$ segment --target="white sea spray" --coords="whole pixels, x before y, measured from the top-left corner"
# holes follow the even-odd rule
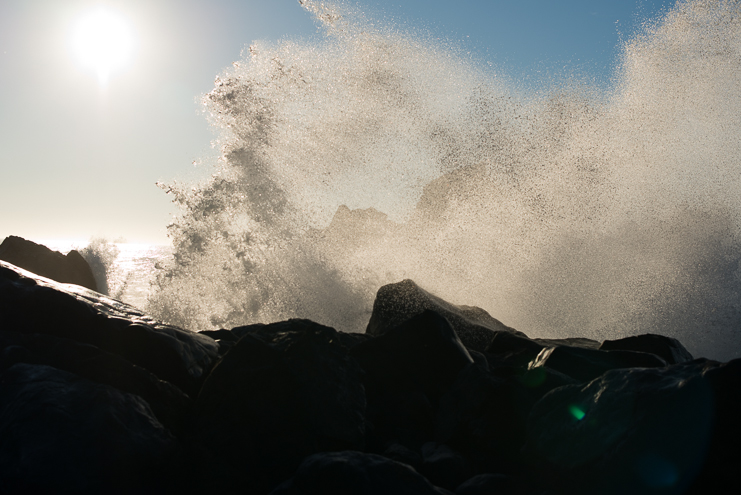
[[[370,313],[374,292],[383,284],[411,277],[424,288],[455,303],[481,306],[503,322],[535,337],[586,336],[603,340],[647,331],[676,336],[698,355],[726,359],[741,355],[739,280],[741,225],[741,3],[735,0],[682,1],[624,43],[621,60],[609,89],[580,82],[545,81],[540,91],[526,90],[439,41],[372,22],[341,3],[303,2],[327,33],[323,42],[255,42],[204,98],[205,113],[221,134],[215,143],[222,153],[211,178],[203,183],[163,185],[182,209],[170,228],[175,260],[160,272],[148,309],[159,317],[194,330],[303,316],[345,330],[362,331]]]

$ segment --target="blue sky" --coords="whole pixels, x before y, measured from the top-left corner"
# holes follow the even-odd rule
[[[154,183],[192,177],[200,173],[191,163],[214,156],[209,144],[214,137],[195,99],[212,88],[214,77],[239,58],[242,48],[253,40],[308,39],[322,37],[310,15],[293,0],[137,0],[98,2],[78,0],[4,0],[0,5],[0,212],[0,237],[19,235],[34,239],[67,238],[86,239],[92,236],[123,237],[132,242],[167,242],[165,227],[174,211],[169,198]],[[455,43],[483,63],[490,62],[524,84],[534,85],[555,75],[575,73],[604,82],[608,80],[615,62],[621,37],[631,36],[643,20],[657,16],[674,2],[657,0],[537,0],[499,1],[378,0],[357,3],[369,16]],[[67,41],[77,19],[102,4],[127,20],[136,46],[128,62],[112,75],[103,90],[94,72],[80,66],[68,48]]]

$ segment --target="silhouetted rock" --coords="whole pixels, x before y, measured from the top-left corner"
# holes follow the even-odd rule
[[[160,422],[176,434],[182,429],[185,416],[189,412],[191,399],[176,387],[168,382],[161,380],[145,369],[132,364],[119,356],[102,350],[92,345],[42,334],[21,334],[14,332],[0,332],[0,373],[17,363],[38,364],[48,365],[92,381],[114,387],[121,391],[137,395],[146,400]]]
[[[632,336],[617,340],[606,340],[600,345],[600,350],[623,350],[645,352],[654,354],[660,357],[669,364],[677,364],[694,360],[692,356],[682,344],[675,338],[652,334],[644,334],[640,335]]]
[[[495,355],[501,360],[505,360],[517,365],[521,366],[526,364],[532,360],[544,349],[548,347],[566,346],[587,349],[599,349],[600,343],[591,339],[579,338],[547,339],[535,338],[537,339],[531,339],[519,332],[515,333],[508,331],[496,331],[492,337],[492,339],[485,350],[486,353]]]
[[[550,392],[533,407],[528,422],[528,451],[536,456],[534,463],[540,469],[550,466],[550,473],[557,473],[553,481],[566,493],[635,494],[660,493],[685,493],[702,469],[714,434],[716,408],[719,401],[708,381],[702,375],[704,368],[716,366],[705,361],[694,361],[670,367],[651,369],[642,368],[611,370],[586,385],[563,386]],[[737,463],[740,455],[727,451]],[[738,393],[725,390],[722,395]]]
[[[426,310],[433,310],[447,319],[465,346],[476,351],[484,351],[490,343],[495,331],[505,330],[521,335],[525,335],[508,327],[489,315],[485,310],[474,306],[459,306],[451,304],[424,290],[411,280],[407,280],[400,282],[383,286],[378,291],[374,302],[372,314],[366,330],[367,334],[374,336],[382,335],[391,329]]]
[[[397,438],[405,442],[423,442],[432,440],[432,432],[437,404],[440,398],[453,383],[461,369],[474,361],[446,319],[434,311],[426,310],[380,336],[357,345],[350,352],[356,357],[365,373],[363,379],[368,399],[368,417],[373,426],[377,441],[383,444],[387,438]]]
[[[392,442],[387,446],[382,455],[387,458],[410,466],[417,470],[422,465],[423,461],[422,453],[398,443]]]
[[[487,473],[475,476],[467,480],[456,488],[455,493],[458,495],[489,495],[508,494],[512,493],[511,487],[512,485],[511,480],[507,475]]]
[[[417,472],[424,476],[435,485],[449,490],[453,490],[460,484],[470,476],[471,469],[466,460],[461,454],[455,451],[445,444],[439,444],[435,442],[429,442],[422,445],[421,449],[423,461]]]
[[[713,411],[711,438],[705,455],[702,470],[687,493],[697,495],[708,493],[730,493],[739,491],[741,484],[738,479],[738,467],[741,463],[741,453],[738,446],[741,440],[741,381],[741,358],[721,364],[710,361],[705,363],[702,369],[702,377],[709,388],[713,398],[704,405]]]
[[[239,336],[235,335],[232,331],[225,329],[220,329],[218,330],[207,330],[198,332],[202,335],[205,335],[215,340],[223,340],[233,342],[239,341]]]
[[[19,494],[34,493],[153,493],[157,488],[164,489],[164,470],[175,441],[156,419],[146,402],[134,395],[121,392],[112,387],[95,383],[45,365],[15,364],[0,374],[0,485],[3,493]]]
[[[564,374],[581,382],[591,381],[607,371],[614,369],[638,367],[663,367],[668,364],[657,355],[641,352],[616,350],[612,351],[599,350],[565,346],[544,348],[533,361],[529,364],[528,369],[546,367]]]
[[[16,236],[8,236],[0,245],[0,259],[34,273],[61,283],[75,284],[94,291],[98,290],[97,284],[90,267],[78,251],[72,250],[66,255],[52,250],[47,247]]]
[[[40,333],[87,343],[122,357],[129,361],[150,371],[162,379],[172,383],[188,394],[196,395],[201,383],[218,357],[218,346],[214,340],[196,333],[160,323],[133,307],[81,287],[57,283],[0,261],[0,330],[11,331],[27,334]]]
[[[491,340],[485,349],[485,352],[496,357],[500,363],[506,363],[513,366],[522,367],[526,366],[531,361],[545,348],[545,346],[523,335],[507,331],[496,331],[492,336]]]
[[[306,320],[290,320],[270,325],[258,325],[240,330],[244,335],[218,363],[204,384],[197,401],[194,428],[196,440],[221,467],[224,476],[203,488],[210,492],[232,489],[248,475],[256,492],[265,492],[292,474],[304,457],[315,452],[364,448],[365,437],[365,396],[357,363],[348,356],[335,330]]]
[[[677,494],[734,493],[740,490],[736,472],[741,460],[741,359],[727,363],[693,360],[677,340],[649,334],[601,343],[585,338],[532,339],[499,323],[481,309],[449,304],[408,281],[381,287],[367,334],[346,334],[305,319],[194,333],[155,321],[137,309],[79,286],[57,283],[0,260],[0,490],[4,493],[249,493],[257,495],[402,494],[514,495],[577,494]],[[360,220],[386,222],[372,211]]]
[[[270,495],[302,495],[325,494],[364,495],[452,495],[451,493],[435,486],[408,466],[377,455],[359,452],[347,451],[316,454],[308,457],[303,461],[293,477],[275,489]]]
[[[435,438],[438,442],[448,444],[470,458],[474,469],[486,472],[517,459],[526,439],[526,418],[535,401],[527,389],[516,377],[504,378],[493,376],[474,363],[460,372],[455,383],[441,399],[435,427]]]

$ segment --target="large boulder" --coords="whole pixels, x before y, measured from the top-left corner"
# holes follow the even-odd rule
[[[90,344],[121,357],[152,372],[159,378],[170,382],[191,396],[196,395],[204,378],[218,358],[218,345],[212,338],[172,326],[162,324],[133,307],[76,285],[61,284],[0,261],[0,331],[11,331],[26,334],[44,334]]]
[[[433,440],[435,411],[441,396],[452,386],[461,370],[474,361],[457,336],[447,320],[436,312],[427,310],[376,338],[358,344],[350,350],[365,372],[363,378],[368,399],[368,418],[373,426],[372,447],[381,451],[386,447],[385,442],[396,438],[411,445]]]
[[[301,495],[324,494],[363,495],[452,495],[451,493],[432,484],[408,465],[393,461],[381,456],[362,452],[347,451],[315,454],[306,458],[301,464],[293,477],[275,489],[270,495]]]
[[[8,236],[0,245],[0,259],[19,267],[47,278],[63,283],[75,284],[97,292],[98,287],[91,269],[87,262],[78,251],[72,250],[66,255],[52,250],[47,247],[16,236]]]
[[[466,459],[458,452],[452,449],[447,445],[434,442],[428,442],[422,445],[421,450],[423,461],[416,470],[435,485],[449,490],[453,490],[470,476],[470,467]]]
[[[741,437],[741,393],[741,358],[715,366],[711,361],[703,367],[702,378],[711,390],[712,399],[708,404],[714,412],[711,437],[705,458],[703,469],[697,477],[688,493],[699,495],[707,493],[732,493],[741,491],[741,484],[738,478],[738,467],[741,463],[741,454],[738,448]]]
[[[533,407],[528,422],[528,453],[532,455],[533,466],[544,476],[552,476],[552,483],[565,493],[638,494],[731,493],[739,489],[734,473],[741,458],[737,451],[739,402],[736,389],[713,386],[724,381],[739,385],[738,365],[718,369],[718,363],[698,360],[664,368],[634,368],[608,371],[587,385],[569,385],[552,390]]]
[[[0,373],[0,486],[5,494],[48,493],[154,493],[165,488],[166,468],[174,446],[174,439],[157,420],[146,402],[137,396],[125,393],[109,386],[95,383],[49,366],[19,363]]]
[[[448,444],[460,451],[470,458],[475,469],[485,472],[495,469],[502,471],[519,458],[519,452],[526,440],[526,422],[528,414],[535,401],[527,387],[522,385],[516,377],[503,378],[492,375],[474,363],[461,371],[455,383],[441,399],[435,427],[435,437],[438,442]]]
[[[201,457],[207,461],[201,471],[205,492],[236,490],[245,479],[256,493],[265,492],[292,474],[305,456],[318,452],[364,448],[365,438],[365,414],[366,402],[359,365],[347,353],[336,330],[307,320],[290,320],[286,322],[240,328],[235,332],[245,334],[221,359],[205,382],[197,400],[194,424],[194,448],[202,448]],[[213,472],[220,472],[220,476],[212,477]]]
[[[475,351],[484,351],[494,336],[494,332],[503,330],[525,336],[498,321],[482,309],[474,306],[454,305],[426,291],[420,287],[412,280],[407,279],[398,283],[390,284],[381,287],[378,291],[374,302],[372,314],[365,332],[373,336],[381,335],[411,318],[427,310],[431,310],[436,312],[447,319],[465,346]]]
[[[505,365],[517,368],[523,379],[529,385],[539,385],[545,380],[555,378],[560,381],[559,375],[567,377],[578,382],[587,382],[612,369],[636,367],[660,367],[667,366],[667,362],[655,352],[643,352],[639,346],[620,346],[610,347],[608,341],[601,346],[598,342],[589,339],[577,338],[553,339],[532,339],[505,331],[496,332],[486,349],[486,353],[490,361],[500,366]],[[642,335],[635,338],[640,341]]]
[[[498,473],[487,473],[477,475],[467,480],[456,488],[455,493],[458,495],[490,495],[512,493],[518,493],[513,490],[511,479],[505,475]]]
[[[669,364],[677,364],[692,361],[693,357],[689,352],[677,339],[660,335],[652,334],[643,334],[615,340],[607,340],[602,343],[599,350],[621,350],[645,352],[654,354],[660,357]]]
[[[120,356],[102,350],[94,346],[43,334],[24,334],[2,331],[0,335],[0,373],[14,365],[19,363],[48,365],[60,370],[66,371],[88,380],[114,387],[121,391],[136,395],[146,400],[159,421],[174,433],[181,431],[192,401],[179,389],[170,383],[159,379],[152,373],[129,362]]]
[[[655,354],[634,351],[620,350],[599,350],[568,346],[545,347],[533,361],[529,362],[528,369],[546,368],[560,372],[580,382],[588,382],[608,371],[614,369],[638,367],[643,368],[658,368],[667,366],[666,362]]]

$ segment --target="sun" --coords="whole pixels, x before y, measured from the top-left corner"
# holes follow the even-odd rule
[[[133,50],[134,41],[132,33],[124,18],[113,12],[102,8],[82,16],[74,26],[72,37],[72,48],[77,58],[84,67],[94,70],[102,86],[106,84],[110,75],[114,71],[123,67],[130,57]]]

